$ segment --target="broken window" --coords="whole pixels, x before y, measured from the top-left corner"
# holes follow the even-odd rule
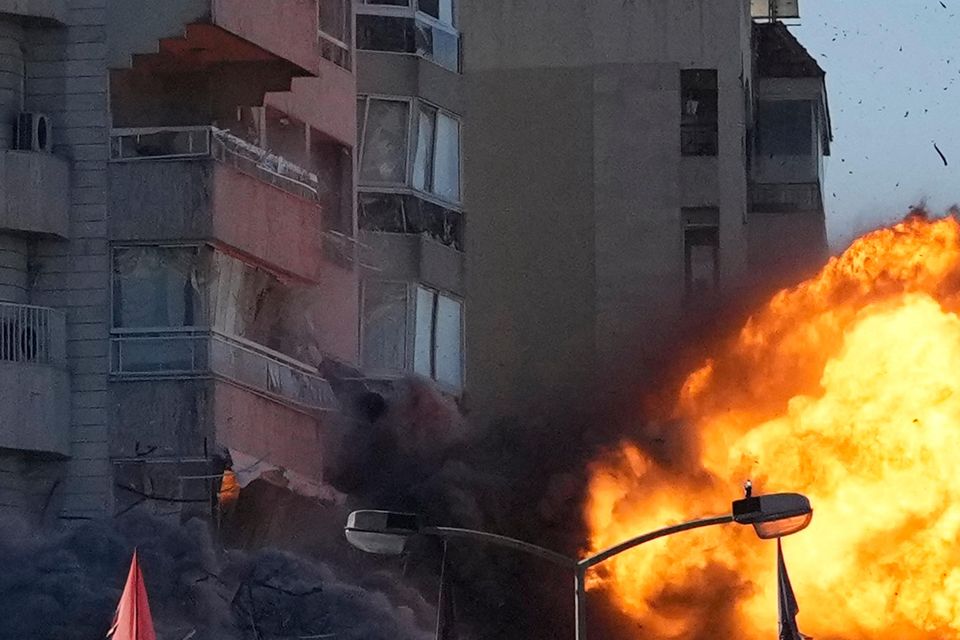
[[[188,330],[205,323],[199,275],[200,248],[193,246],[132,246],[115,248],[113,254],[113,332],[123,338],[114,353],[113,371],[120,372],[191,371],[197,368],[196,342]]]
[[[357,49],[415,54],[458,73],[460,65],[460,38],[455,26],[454,6],[452,0],[369,0],[357,6]],[[406,11],[395,8],[404,7]]]
[[[423,199],[413,195],[363,192],[359,195],[358,220],[359,227],[365,230],[396,233],[419,234],[423,233],[448,246],[462,251],[464,244],[464,232],[463,213]]]
[[[458,300],[422,286],[418,286],[416,304],[416,326],[414,342],[414,372],[428,376],[449,387],[456,389],[462,388],[463,378],[463,358],[462,303]]]
[[[797,100],[771,100],[758,102],[757,119],[758,129],[757,136],[758,152],[763,156],[806,156],[814,154],[813,103],[809,101]]]
[[[419,111],[418,126],[418,137],[413,176],[413,185],[416,189],[435,194],[445,200],[456,202],[460,201],[460,125],[458,120],[450,115],[430,105],[421,104]]]
[[[691,208],[683,210],[685,259],[685,269],[686,291],[690,298],[709,297],[718,291],[720,282],[719,257],[719,211],[715,208]]]
[[[362,307],[363,313],[362,339],[363,365],[368,371],[383,373],[398,373],[406,370],[407,300],[407,283],[370,280],[364,282]]]
[[[325,58],[344,68],[350,69],[350,45],[352,33],[352,13],[351,0],[319,0],[319,30],[321,55]]]
[[[716,69],[681,69],[681,153],[685,156],[716,156],[718,152],[718,78]]]
[[[375,98],[361,98],[359,102],[360,117],[358,121],[360,141],[360,178],[363,183],[386,184],[405,184],[407,173],[406,167],[409,124],[409,101]]]

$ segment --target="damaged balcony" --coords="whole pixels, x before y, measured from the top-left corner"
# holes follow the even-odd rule
[[[69,455],[69,375],[66,367],[65,338],[65,316],[60,312],[49,308],[0,302],[0,385],[5,391],[4,401],[0,405],[0,448],[61,456]]]
[[[336,251],[337,243],[323,241],[326,235],[350,232],[352,213],[341,209],[342,174],[349,169],[349,154],[344,148],[318,141],[321,165],[328,170],[326,175],[311,172],[217,127],[163,127],[113,130],[109,172],[111,184],[111,238],[125,241],[202,240],[225,246],[306,281],[319,281],[326,266],[345,261],[344,251]],[[132,202],[142,203],[133,210],[126,205]]]

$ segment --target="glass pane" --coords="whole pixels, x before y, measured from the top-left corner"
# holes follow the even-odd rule
[[[365,134],[361,172],[361,180],[365,182],[404,184],[406,177],[406,148],[408,117],[408,103],[404,102],[370,99],[367,121],[365,125]]]
[[[197,359],[198,338],[190,337],[181,338],[133,338],[125,339],[119,343],[118,371],[126,373],[145,373],[169,371],[199,371],[200,365]]]
[[[347,13],[349,10],[348,0],[319,0],[319,24],[321,31],[342,41],[348,40],[346,31],[347,25]]]
[[[458,389],[462,387],[462,303],[446,296],[440,295],[438,300],[436,338],[436,379],[445,384]]]
[[[372,371],[389,372],[399,372],[405,369],[405,350],[407,318],[407,284],[370,281],[364,284],[363,315],[363,365]]]
[[[410,18],[362,14],[356,16],[357,24],[357,36],[356,45],[357,49],[393,52],[410,53],[415,53],[414,19]]]
[[[430,190],[432,186],[433,159],[434,137],[434,132],[437,114],[436,109],[422,106],[419,113],[418,136],[413,179],[413,186],[418,189],[426,191]]]
[[[798,156],[813,155],[813,130],[812,103],[808,101],[783,100],[785,101],[761,101],[758,105],[758,149],[761,155],[772,156]]]
[[[200,293],[196,282],[197,252],[195,248],[130,247],[116,249],[114,253],[114,326],[120,328],[173,327],[192,326],[200,314]]]
[[[432,376],[431,352],[433,336],[433,325],[434,301],[435,293],[422,287],[418,287],[417,293],[414,371],[425,376]]]
[[[418,9],[434,18],[439,18],[440,14],[440,0],[418,0]]]
[[[418,36],[422,41],[423,55],[433,60],[436,64],[455,72],[459,72],[459,36],[439,28],[434,28],[428,25],[418,25]],[[417,46],[421,46],[420,41]]]
[[[434,193],[448,200],[456,202],[460,200],[460,129],[459,122],[453,118],[440,113],[437,118],[437,135],[434,183]]]
[[[439,0],[439,20],[441,23],[453,26],[454,23],[453,18],[453,0]]]

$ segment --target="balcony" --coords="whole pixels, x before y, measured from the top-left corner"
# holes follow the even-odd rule
[[[157,330],[115,329],[111,339],[111,375],[118,379],[211,377],[303,411],[333,411],[338,409],[337,401],[328,382],[320,376],[316,368],[242,338],[207,329]]]
[[[67,24],[68,10],[66,0],[0,0],[0,14],[6,14],[21,17],[32,18],[62,24]]]
[[[819,182],[781,184],[773,183],[752,183],[749,190],[750,200],[750,211],[756,213],[823,213],[823,203]]]
[[[0,387],[5,401],[0,404],[0,448],[64,456],[69,455],[69,375],[66,368],[65,345],[65,315],[50,308],[6,303],[0,303]]]
[[[66,161],[49,153],[26,151],[5,151],[0,154],[0,230],[64,238],[68,236],[68,219],[69,169]]]
[[[319,281],[325,262],[323,213],[318,194],[321,186],[316,175],[214,127],[168,127],[113,130],[110,167],[111,199],[112,214],[110,239],[132,241],[203,240],[222,244],[307,281]],[[136,208],[129,208],[129,203],[139,203]]]
[[[180,0],[163,4],[163,10],[158,10],[158,3],[151,0],[125,0],[111,3],[107,12],[111,68],[130,67],[132,55],[163,53],[187,65],[192,59],[195,66],[237,62],[274,62],[287,61],[298,69],[290,71],[296,75],[317,75],[319,70],[320,50],[317,0]],[[138,25],[138,29],[131,29],[129,25]]]

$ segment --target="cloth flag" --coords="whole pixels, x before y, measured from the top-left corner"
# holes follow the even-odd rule
[[[115,614],[113,623],[107,635],[110,640],[157,640],[150,611],[147,594],[138,559],[137,551],[135,549],[126,583]]]
[[[787,571],[783,555],[781,543],[779,537],[777,541],[778,566],[777,570],[778,584],[779,640],[810,640],[810,637],[803,634],[799,631],[796,619],[799,608]]]

